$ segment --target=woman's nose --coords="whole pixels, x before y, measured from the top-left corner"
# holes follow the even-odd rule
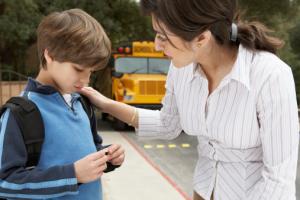
[[[163,41],[162,43],[159,39],[155,38],[155,50],[158,51],[163,51],[164,50],[164,46]]]

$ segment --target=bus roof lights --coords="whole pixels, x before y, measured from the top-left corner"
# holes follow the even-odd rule
[[[124,53],[124,48],[122,47],[120,47],[117,49],[118,53]]]
[[[125,47],[125,53],[129,54],[130,52],[131,54],[131,48],[129,47]]]

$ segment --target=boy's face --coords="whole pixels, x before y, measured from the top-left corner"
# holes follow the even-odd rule
[[[84,86],[87,86],[89,82],[90,76],[93,71],[93,68],[86,68],[71,62],[61,62],[53,61],[52,65],[51,66],[47,66],[47,70],[49,73],[50,77],[53,81],[53,85],[59,91],[63,94],[76,92],[77,91]]]
[[[45,57],[47,62],[47,68],[45,71],[45,73],[47,77],[47,84],[51,85],[57,89],[61,94],[72,93],[78,91],[81,87],[86,86],[88,85],[91,73],[94,71],[94,68],[88,68],[74,63],[68,62],[60,62],[56,61],[49,57],[47,53],[45,53]]]

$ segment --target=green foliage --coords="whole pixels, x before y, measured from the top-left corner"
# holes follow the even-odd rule
[[[257,0],[250,0],[252,1],[246,0],[240,0],[239,3],[240,3],[240,7],[247,12],[247,19],[253,20],[257,20],[262,21],[268,25],[273,27],[277,23],[272,20],[273,16],[283,15],[286,16],[292,16],[295,11],[291,0],[263,0],[265,1]]]
[[[31,0],[0,0],[0,63],[7,68],[10,68],[22,73],[27,73],[30,66],[26,66],[25,61],[27,55],[26,52],[36,41],[36,29],[43,16],[55,11],[60,11],[73,8],[80,8],[84,10],[99,21],[103,26],[114,45],[115,45],[122,41],[142,40],[153,38],[150,20],[146,17],[140,15],[139,6],[135,1],[129,0],[88,0]],[[36,56],[36,51],[31,51],[29,54]]]
[[[35,33],[36,25],[40,20],[41,16],[36,5],[33,0],[24,0],[20,1],[16,0],[2,0],[0,3],[0,42],[0,62],[12,67],[9,68],[13,68],[18,71],[23,71],[20,61],[24,60],[25,56],[24,52],[25,52],[28,47],[28,44],[32,43],[35,39]]]
[[[145,17],[141,15],[139,9],[139,5],[135,1],[129,0],[107,0],[103,1],[95,0],[89,0],[88,2],[84,0],[56,0],[40,1],[36,0],[43,13],[47,14],[54,11],[59,11],[74,8],[80,8],[86,11],[101,23],[112,41],[113,44],[117,44],[122,41],[143,40],[153,38],[153,34],[151,28],[151,24],[149,18]]]
[[[291,29],[290,36],[291,46],[293,50],[299,57],[300,59],[300,21],[298,21],[296,25]]]

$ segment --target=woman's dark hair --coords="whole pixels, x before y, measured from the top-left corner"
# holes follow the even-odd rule
[[[283,46],[283,41],[270,35],[271,30],[259,22],[243,22],[240,18],[238,7],[237,0],[141,0],[141,8],[144,14],[151,15],[158,21],[158,25],[162,28],[160,23],[163,23],[170,31],[186,41],[190,41],[200,34],[209,29],[217,41],[221,45],[236,45],[240,43],[245,47],[251,50],[263,50],[274,53]],[[237,42],[230,41],[232,23],[236,24],[238,28]],[[161,30],[165,33],[164,29]]]

